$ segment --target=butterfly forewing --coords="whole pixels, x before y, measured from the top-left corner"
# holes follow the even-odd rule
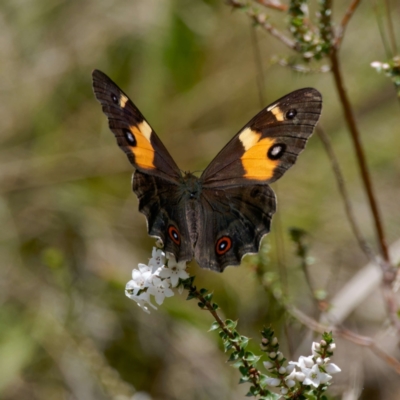
[[[221,151],[203,173],[201,177],[205,187],[223,187],[261,183],[270,183],[280,178],[286,170],[295,163],[298,155],[304,148],[320,116],[322,104],[322,96],[317,90],[310,88],[295,91],[276,101],[264,109],[245,125]]]
[[[124,151],[135,168],[146,173],[161,177],[167,180],[177,182],[181,175],[179,169],[163,144],[138,109],[128,97],[110,78],[100,71],[94,70],[92,74],[93,80],[93,89],[97,100],[101,103],[104,114],[108,117],[109,127],[116,137],[119,147]]]

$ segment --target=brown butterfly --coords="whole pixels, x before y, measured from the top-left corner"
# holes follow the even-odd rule
[[[243,256],[248,253],[257,253],[261,240],[270,230],[271,219],[276,209],[276,197],[269,184],[280,178],[296,161],[299,154],[304,148],[321,114],[322,96],[316,89],[308,88],[297,90],[281,98],[262,110],[235,135],[219,153],[199,177],[189,173],[182,173],[156,134],[130,99],[110,78],[98,70],[93,70],[93,87],[95,95],[108,119],[110,128],[117,140],[118,145],[126,153],[135,170],[131,185],[139,200],[139,211],[146,215],[149,235],[162,239],[165,251],[173,253],[178,261],[189,261],[194,257],[201,267],[222,272],[228,265],[239,265]]]

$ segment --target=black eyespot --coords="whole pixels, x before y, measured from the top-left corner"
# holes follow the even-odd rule
[[[170,237],[175,244],[180,245],[181,241],[179,232],[178,231],[174,226],[170,225],[168,229],[168,233]]]
[[[232,246],[232,240],[227,236],[223,236],[217,241],[215,250],[218,255],[222,255],[229,251]]]
[[[297,110],[295,109],[291,109],[287,111],[286,116],[287,119],[293,119],[297,114]]]
[[[133,147],[137,145],[137,142],[135,137],[130,130],[126,129],[123,130],[123,131],[125,138],[127,141],[129,145]]]
[[[286,149],[286,145],[283,143],[277,143],[279,144],[274,144],[274,145],[270,147],[267,153],[267,157],[271,160],[276,160],[280,159],[283,155]]]
[[[117,104],[118,105],[119,105],[119,101],[116,95],[115,94],[111,94],[111,96],[113,103]]]

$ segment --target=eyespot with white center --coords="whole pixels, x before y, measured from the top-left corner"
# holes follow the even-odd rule
[[[136,138],[135,137],[131,131],[127,129],[124,129],[123,132],[126,140],[131,147],[135,147],[137,144]]]
[[[170,225],[168,229],[168,234],[171,239],[175,244],[180,245],[181,241],[181,238],[179,233],[177,229],[172,225]]]
[[[227,236],[223,236],[217,241],[215,250],[218,255],[222,255],[224,254],[231,249],[232,245],[232,240]]]
[[[276,160],[280,159],[283,155],[286,149],[286,145],[283,143],[277,143],[270,147],[267,153],[267,157],[271,160]]]

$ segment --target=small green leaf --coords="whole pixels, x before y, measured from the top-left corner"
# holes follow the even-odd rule
[[[207,289],[203,288],[199,290],[200,294],[204,296],[208,291]]]
[[[242,377],[241,377],[239,381],[239,384],[245,383],[249,381],[250,378],[246,376]]]
[[[239,370],[243,376],[247,376],[248,375],[248,371],[249,369],[247,367],[243,366],[238,368],[240,369]]]
[[[229,350],[233,347],[232,343],[231,343],[228,341],[227,340],[224,344],[225,352]]]
[[[214,303],[213,302],[212,307],[213,310],[217,310],[219,308],[218,304]]]
[[[257,362],[258,362],[261,357],[260,356],[256,356],[251,352],[246,352],[245,357],[243,358],[244,360],[249,362],[253,364]]]
[[[211,326],[209,330],[209,332],[212,331],[219,329],[220,327],[219,323],[216,321],[214,321]]]
[[[235,368],[241,369],[239,368],[244,367],[243,362],[244,361],[240,359],[231,365]]]
[[[196,297],[195,296],[192,292],[189,292],[187,297],[186,300],[190,300]]]
[[[244,349],[247,347],[249,340],[250,339],[244,336],[242,336],[240,337],[240,341],[239,343],[241,348]]]
[[[205,294],[204,299],[209,302],[212,300],[213,295],[214,294],[210,293],[206,295]]]
[[[239,353],[236,351],[235,351],[231,353],[229,358],[228,361],[229,362],[231,362],[237,360],[239,356]]]
[[[198,306],[203,309],[205,306],[205,304],[201,302],[200,303],[199,301]]]
[[[229,319],[228,318],[225,322],[226,326],[230,328],[231,329],[232,329],[236,328],[237,324],[237,321],[233,321]]]

